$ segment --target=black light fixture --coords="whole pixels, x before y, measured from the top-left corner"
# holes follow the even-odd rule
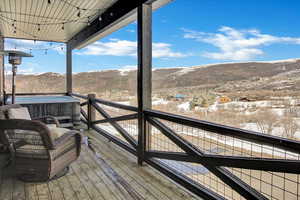
[[[15,81],[17,70],[17,65],[20,65],[22,61],[22,57],[33,57],[32,55],[24,52],[12,50],[8,50],[10,51],[0,51],[0,55],[3,55],[8,56],[8,60],[9,62],[12,66],[12,98],[11,103],[14,104],[15,102],[15,91],[16,87],[15,85]]]

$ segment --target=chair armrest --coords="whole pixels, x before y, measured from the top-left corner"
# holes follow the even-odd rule
[[[46,125],[41,122],[32,120],[16,119],[9,119],[7,120],[0,120],[0,132],[4,132],[4,130],[17,130],[15,129],[22,130],[34,131],[38,132],[42,139],[44,145],[48,150],[54,149],[54,143],[52,139],[50,133],[51,135],[50,131]]]
[[[38,118],[33,118],[33,120],[44,120],[49,119],[53,120],[57,127],[60,127],[60,124],[57,118],[53,116],[50,116],[46,115],[48,116],[36,117]]]
[[[77,155],[79,156],[81,148],[81,143],[82,137],[80,133],[80,132],[72,130],[69,131],[65,133],[60,137],[55,140],[54,143],[54,149],[56,149],[60,147],[60,146],[65,144],[69,139],[70,141],[70,138],[75,137],[77,148]]]

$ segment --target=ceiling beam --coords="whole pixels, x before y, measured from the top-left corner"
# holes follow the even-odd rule
[[[131,22],[135,18],[131,19],[131,17],[136,13],[136,9],[138,5],[146,3],[148,4],[157,3],[157,6],[153,6],[155,9],[171,1],[172,0],[130,0],[132,1],[124,0],[119,0],[110,7],[103,13],[92,21],[89,26],[86,27],[82,30],[73,36],[68,42],[72,49],[78,48],[79,49],[92,42],[97,40]],[[116,26],[120,22],[124,22],[122,25]],[[109,29],[108,33],[100,35],[105,32]],[[101,20],[98,18],[101,17]],[[129,17],[130,19],[128,22]]]

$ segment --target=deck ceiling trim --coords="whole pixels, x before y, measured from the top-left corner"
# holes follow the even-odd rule
[[[119,0],[102,14],[101,15],[101,21],[98,20],[98,18],[93,21],[90,26],[76,34],[69,42],[73,49],[80,49],[102,38],[123,27],[133,22],[137,19],[137,14],[136,10],[139,4],[143,3],[152,4],[152,9],[155,10],[172,1],[173,0],[150,0],[130,1],[130,2],[123,0]]]

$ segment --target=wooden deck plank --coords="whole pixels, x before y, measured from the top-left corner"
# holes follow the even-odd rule
[[[93,171],[96,176],[94,177],[97,178],[99,180],[100,188],[98,187],[96,188],[100,189],[100,190],[106,200],[108,198],[113,200],[124,199],[124,198],[128,199],[128,195],[122,195],[122,197],[116,195],[114,192],[121,193],[122,193],[119,188],[118,188],[111,182],[107,179],[104,178],[106,177],[102,170],[96,162],[95,164],[94,158],[90,158],[92,157],[86,152],[83,152],[83,159],[87,162],[85,162]],[[101,191],[100,187],[104,189]],[[111,189],[113,188],[114,190]]]
[[[62,192],[58,185],[57,181],[55,180],[51,181],[48,184],[49,189],[51,196],[52,200],[65,200]]]
[[[1,189],[0,199],[3,200],[12,200],[13,188],[13,178],[14,180],[13,170],[8,170],[12,167],[11,166],[7,166],[9,167],[4,168],[2,176],[2,184],[3,182]]]
[[[51,196],[48,188],[48,184],[46,183],[37,183],[36,186],[37,193],[38,195],[38,199],[41,200],[51,200]]]
[[[124,191],[120,191],[120,186],[111,178],[106,174],[105,174],[103,170],[99,164],[97,163],[92,159],[89,160],[93,162],[89,162],[89,164],[93,164],[99,168],[98,170],[95,170],[96,174],[101,178],[118,200],[128,199],[128,194],[123,194]]]
[[[16,200],[25,200],[26,196],[25,195],[25,183],[21,181],[16,178],[15,177],[14,182],[13,195],[13,199]]]
[[[104,153],[107,151],[104,151],[105,147],[110,151],[106,153],[105,160],[110,161],[108,160],[116,161],[121,167],[124,173],[129,174],[136,180],[141,184],[149,189],[153,195],[160,199],[175,199],[179,200],[184,198],[185,199],[199,199],[187,192],[182,188],[181,188],[174,183],[158,174],[158,173],[149,167],[138,167],[136,164],[136,160],[133,156],[128,153],[126,153],[122,150],[118,150],[114,144],[109,143],[101,142],[101,138],[91,135],[93,141],[99,144],[94,146],[102,153]],[[97,146],[101,146],[101,148],[97,148]],[[117,166],[113,166],[113,167],[117,169]],[[118,159],[121,161],[119,163]],[[115,151],[114,153],[111,151]],[[115,164],[109,163],[113,165]],[[113,154],[113,156],[110,155]]]
[[[25,195],[27,200],[38,200],[38,195],[36,189],[36,184],[32,183],[26,183],[25,186]]]
[[[78,160],[70,166],[70,172],[65,176],[47,183],[26,183],[16,180],[13,174],[6,173],[6,171],[0,171],[0,196],[0,200],[61,200],[96,200],[100,199],[107,200],[159,200],[167,200],[196,199],[180,187],[170,181],[148,166],[143,167],[139,167],[136,162],[136,158],[113,144],[108,142],[104,139],[101,140],[95,139],[95,149],[100,154],[96,154],[83,145],[82,149],[82,153]],[[6,184],[1,184],[2,180]],[[2,179],[1,174],[3,174]]]
[[[154,195],[147,189],[143,187],[139,184],[138,183],[134,178],[135,177],[130,176],[131,171],[130,173],[129,171],[125,172],[123,168],[125,167],[121,165],[123,164],[117,163],[118,161],[115,160],[114,162],[110,161],[109,162],[106,158],[105,160],[118,174],[124,178],[133,189],[137,191],[139,195],[141,195],[143,199],[159,199]],[[100,155],[103,156],[103,154]],[[162,198],[161,198],[162,200],[164,199]],[[103,153],[102,151],[101,153]]]
[[[69,182],[66,176],[69,176],[67,175],[64,176],[58,179],[57,180],[59,186],[62,191],[63,195],[65,200],[80,200],[77,196]]]
[[[99,193],[95,187],[95,186],[92,181],[91,181],[87,175],[82,169],[80,165],[81,161],[82,163],[82,158],[78,158],[80,159],[75,163],[72,166],[72,167],[74,171],[77,175],[79,179],[86,189],[87,193],[88,191],[89,196],[92,200],[96,200],[100,198],[101,198],[101,194]]]
[[[90,200],[90,198],[87,192],[77,176],[76,175],[73,169],[73,168],[70,167],[69,176],[67,178],[70,183],[72,186],[72,187],[80,200]]]

